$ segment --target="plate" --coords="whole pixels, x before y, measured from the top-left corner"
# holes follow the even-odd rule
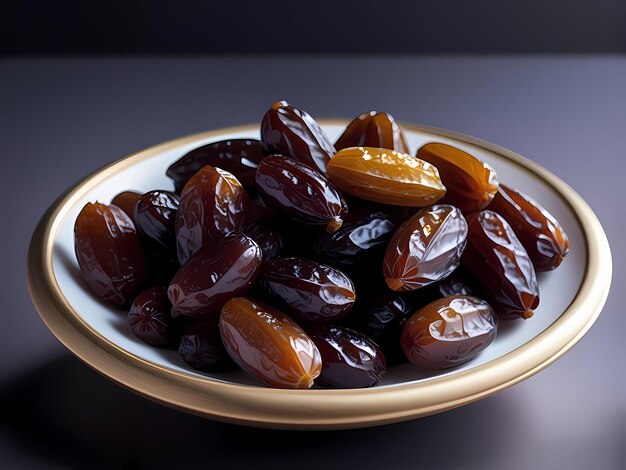
[[[264,427],[308,429],[332,429],[362,427],[408,420],[454,408],[485,397],[523,380],[544,368],[566,352],[586,333],[600,313],[608,294],[611,278],[611,256],[607,238],[596,216],[582,198],[559,178],[526,158],[486,141],[452,132],[410,124],[403,124],[411,150],[431,141],[448,143],[470,152],[494,166],[500,180],[530,194],[560,221],[570,238],[571,250],[558,270],[539,275],[541,303],[531,320],[502,322],[496,342],[476,358],[459,367],[436,373],[426,373],[409,364],[391,367],[380,386],[367,389],[331,390],[286,390],[261,387],[241,372],[206,374],[194,371],[185,365],[175,351],[164,351],[147,346],[135,338],[128,327],[125,313],[105,304],[92,295],[83,281],[73,252],[73,224],[81,208],[89,201],[109,202],[114,195],[123,190],[173,189],[173,184],[165,175],[166,167],[192,148],[217,140],[246,137],[258,138],[258,125],[249,125],[201,133],[160,144],[121,159],[93,173],[71,188],[49,208],[34,232],[28,256],[28,281],[31,298],[42,319],[54,335],[80,359],[115,382],[153,400],[192,413],[224,421]],[[348,121],[322,120],[320,124],[333,141],[340,133]]]

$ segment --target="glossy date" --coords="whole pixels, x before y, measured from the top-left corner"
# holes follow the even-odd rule
[[[335,320],[344,316],[349,312],[353,305],[356,297],[353,283],[344,273],[339,270],[318,262],[299,258],[284,258],[267,262],[264,268],[262,278],[262,283],[266,291],[275,298],[279,300],[289,314],[293,315],[298,320],[309,322],[314,322]]]
[[[278,101],[272,106],[263,117],[261,124],[261,140],[266,154],[281,154],[295,159],[320,172],[325,175],[328,162],[335,152],[335,148],[325,133],[309,114],[284,101]]]
[[[220,333],[226,349],[234,361],[243,369],[265,385],[278,388],[306,389],[311,387],[315,379],[319,376],[322,366],[322,362],[318,348],[302,329],[286,315],[273,308],[248,298],[236,297],[226,303],[222,310],[219,322]]]
[[[456,206],[464,213],[470,213],[482,210],[491,202],[498,188],[498,181],[495,171],[490,166],[466,152],[452,146],[441,143],[428,143],[420,148],[417,153],[417,158],[428,162],[437,167],[441,180],[448,190],[440,202]]]
[[[330,182],[323,175],[303,164],[285,156],[274,155],[265,158],[261,163],[256,174],[256,182],[259,193],[267,204],[299,222],[311,225],[320,225],[325,227],[327,232],[332,233],[341,227],[344,217],[348,210],[345,200]]]
[[[393,150],[407,154],[411,151],[402,130],[394,118],[389,113],[370,111],[372,112],[362,114],[349,123],[344,132],[335,143],[335,147],[337,151],[350,147],[373,147]]]
[[[509,224],[498,214],[489,210],[467,216],[468,228],[468,242],[463,257],[463,263],[486,291],[488,301],[498,314],[505,318],[530,318],[539,304],[539,293],[535,269],[526,251]]]
[[[385,358],[381,350],[376,343],[361,333],[344,327],[328,325],[315,325],[307,328],[307,332],[319,351],[322,359],[322,368],[320,376],[316,379],[316,383],[329,388],[361,388],[374,386],[380,382],[387,369]]]
[[[228,139],[204,145],[192,150],[168,167],[166,175],[174,180],[176,193],[180,193],[191,177],[206,165],[217,167],[234,175],[244,188],[253,188],[255,171],[264,155],[261,142],[254,139]]]
[[[244,235],[238,235],[234,234],[208,244],[197,252],[181,267],[172,280],[168,290],[168,296],[172,304],[172,315],[180,314],[192,317],[201,317],[219,312],[222,306],[231,298],[245,293],[251,286],[260,272],[262,256],[259,246],[250,238]]]
[[[341,190],[365,200],[386,204],[415,207],[421,207],[433,204],[444,196],[446,189],[442,183],[436,167],[427,162],[396,151],[370,147],[354,147],[339,151],[329,162],[327,169],[330,180]]]
[[[74,244],[76,257],[83,276],[88,285],[99,297],[116,305],[121,306],[130,303],[146,281],[147,275],[146,260],[139,235],[132,221],[123,210],[114,205],[109,206],[99,203],[87,203],[76,219],[74,227]]]
[[[148,344],[155,347],[164,347],[171,346],[174,341],[176,328],[174,324],[174,319],[170,316],[171,305],[167,296],[167,288],[163,286],[157,286],[146,290],[137,296],[130,309],[128,315],[128,320],[131,330],[136,337]]]
[[[422,209],[400,227],[394,234],[388,246],[384,259],[383,270],[387,285],[394,291],[405,291],[414,290],[445,278],[460,265],[461,256],[465,247],[468,230],[466,221],[460,211],[453,206],[441,204]]]
[[[179,353],[184,362],[196,370],[207,372],[220,372],[230,370],[236,366],[226,351],[220,336],[217,318],[195,319],[182,333],[179,349]]]
[[[213,240],[222,238],[230,233],[241,230],[245,221],[244,203],[246,195],[238,180],[231,174],[223,170],[209,166],[205,166],[190,179],[182,191],[179,208],[176,219],[177,254],[181,264],[188,260],[192,255],[206,244]]]
[[[489,208],[500,215],[510,224],[518,238],[526,250],[537,272],[549,271],[557,268],[569,251],[569,240],[564,230],[555,218],[545,209],[530,197],[520,191],[501,184]]]
[[[404,326],[401,338],[401,345],[410,362],[425,369],[442,369],[457,366],[474,358],[494,341],[497,333],[498,320],[491,307],[484,301],[475,297],[467,296],[450,296],[433,302],[422,308],[413,315]]]

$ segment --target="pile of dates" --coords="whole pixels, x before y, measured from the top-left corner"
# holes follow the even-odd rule
[[[441,142],[426,143],[412,156],[402,129],[390,114],[369,112],[354,119],[334,144],[307,112],[282,101],[275,103],[262,119],[259,139],[238,139],[213,142],[190,151],[166,169],[176,190],[155,190],[142,194],[128,190],[115,196],[109,205],[88,202],[75,222],[75,253],[86,283],[103,300],[128,309],[128,323],[135,336],[153,347],[178,349],[182,360],[198,371],[217,372],[239,367],[266,386],[285,388],[351,388],[377,385],[389,366],[408,361],[424,369],[446,369],[473,359],[494,341],[500,319],[530,319],[540,300],[536,273],[557,269],[569,249],[568,238],[557,221],[531,197],[498,181],[495,170],[466,151]]]

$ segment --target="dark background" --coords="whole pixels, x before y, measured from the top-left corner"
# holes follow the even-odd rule
[[[0,13],[0,53],[13,54],[287,54],[319,54],[510,53],[609,53],[626,52],[626,3],[622,0],[530,0],[522,1],[500,0],[458,1],[363,0],[359,1],[333,0],[295,1],[291,0],[157,1],[43,1],[23,0],[5,5]]]
[[[626,376],[623,372],[626,323],[623,298],[626,220],[622,194],[626,157],[626,7],[625,1],[415,2],[387,1],[143,2],[15,2],[0,6],[0,171],[3,195],[0,241],[0,468],[163,468],[200,467],[319,469],[419,468],[464,469],[626,469]],[[165,140],[209,129],[259,121],[266,109],[277,99],[287,99],[318,117],[352,117],[371,109],[390,112],[401,121],[421,123],[477,136],[517,151],[560,176],[587,200],[604,225],[613,251],[614,267],[613,289],[600,319],[572,350],[540,374],[486,399],[436,416],[390,426],[342,432],[281,432],[231,426],[195,417],[153,403],[122,389],[82,364],[53,337],[33,309],[26,288],[25,256],[33,229],[46,208],[69,186],[112,160]]]

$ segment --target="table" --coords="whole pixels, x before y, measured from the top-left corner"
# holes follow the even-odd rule
[[[626,379],[624,372],[624,339],[626,323],[623,301],[626,221],[623,197],[626,162],[626,56],[367,57],[240,57],[17,58],[0,60],[0,167],[5,190],[0,235],[2,270],[0,286],[3,322],[0,332],[0,458],[1,467],[163,467],[186,464],[227,465],[231,468],[378,468],[611,469],[626,468]],[[52,201],[75,181],[112,160],[155,143],[212,128],[259,121],[265,110],[277,99],[287,99],[318,117],[352,117],[372,109],[391,112],[397,119],[450,129],[489,140],[525,155],[562,177],[588,201],[603,223],[612,246],[614,263],[613,291],[598,322],[573,350],[541,373],[501,393],[465,407],[412,422],[360,430],[335,432],[294,432],[259,430],[208,421],[157,405],[116,386],[77,360],[48,332],[29,301],[25,280],[26,249],[35,223]]]

